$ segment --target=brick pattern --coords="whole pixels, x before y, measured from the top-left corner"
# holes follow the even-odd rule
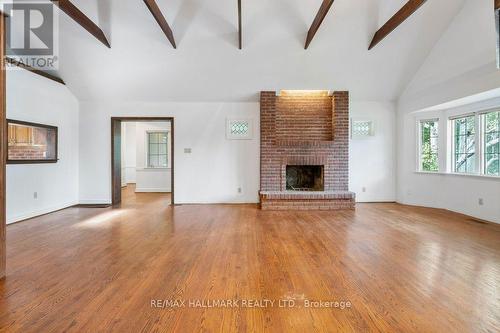
[[[37,160],[46,159],[45,155],[46,147],[42,146],[41,147],[31,146],[8,146],[8,159],[13,160],[34,160],[39,159]]]
[[[276,98],[276,138],[280,140],[326,141],[332,141],[333,137],[332,128],[332,98],[328,96],[281,96]]]
[[[328,210],[351,209],[355,209],[355,193],[346,191],[320,192],[296,192],[274,191],[260,191],[261,210]]]
[[[261,198],[267,199],[286,200],[301,200],[314,199],[318,200],[335,199],[354,199],[356,195],[352,192],[346,191],[329,191],[331,192],[319,191],[303,192],[299,191],[295,192],[291,191],[260,191]]]
[[[338,210],[355,209],[355,202],[350,199],[341,199],[319,200],[313,200],[309,199],[303,200],[285,200],[265,199],[261,199],[261,209],[264,210]]]
[[[324,182],[325,192],[348,192],[349,108],[349,93],[345,91],[334,92],[332,96],[276,96],[275,91],[263,91],[261,95],[261,180],[260,184],[262,208],[276,207],[278,209],[285,207],[306,207],[310,209],[329,209],[350,208],[354,207],[354,196],[347,198],[336,198],[326,197],[316,200],[309,196],[308,198],[278,199],[267,196],[261,193],[285,191],[286,187],[286,165],[324,165]],[[303,204],[297,206],[296,201]]]
[[[334,140],[332,152],[333,158],[331,159],[332,165],[333,190],[340,191],[348,191],[348,185],[349,181],[348,177],[349,171],[349,93],[345,91],[337,92],[333,92],[332,103],[334,115],[333,117],[334,127]]]
[[[261,157],[260,161],[261,167],[261,171],[260,186],[261,190],[280,190],[281,172],[280,163],[281,165],[281,155],[277,153],[276,140],[275,134],[276,130],[276,93],[273,91],[268,91],[264,92],[261,92],[261,98],[260,102],[261,106],[260,120],[261,134]]]

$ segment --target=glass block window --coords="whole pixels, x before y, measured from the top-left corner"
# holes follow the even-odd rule
[[[484,174],[496,176],[500,176],[500,145],[499,141],[500,125],[500,111],[494,111],[482,115],[482,121],[484,130],[482,140],[484,144],[483,149],[484,152],[483,157],[483,164]]]
[[[373,135],[373,122],[371,121],[367,121],[353,120],[352,123],[351,130],[351,134],[352,138],[359,138],[368,137]]]
[[[147,159],[149,168],[168,168],[168,132],[163,131],[163,132],[147,132],[148,142],[148,155]]]
[[[463,173],[472,173],[476,172],[476,141],[475,136],[476,130],[475,115],[471,115],[452,120],[453,132],[453,148],[454,172]]]
[[[253,132],[252,123],[253,125],[252,119],[239,118],[241,119],[227,119],[226,130],[226,135],[227,139],[234,140],[245,140],[252,139]]]
[[[439,132],[438,123],[438,119],[434,120],[426,120],[420,121],[420,167],[421,171],[428,171],[432,172],[439,171],[438,148]]]

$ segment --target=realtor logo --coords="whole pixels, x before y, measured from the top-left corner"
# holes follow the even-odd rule
[[[57,69],[58,60],[58,12],[53,2],[48,0],[40,0],[30,1],[16,0],[15,2],[3,4],[3,10],[8,16],[6,20],[6,40],[7,48],[6,53],[8,57],[16,61],[35,68],[45,70],[52,70]]]

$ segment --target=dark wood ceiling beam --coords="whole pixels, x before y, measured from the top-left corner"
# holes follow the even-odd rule
[[[111,48],[111,46],[102,30],[91,20],[82,12],[74,5],[68,0],[50,0],[76,22],[91,34],[97,39],[109,48]]]
[[[241,0],[238,0],[238,28],[239,44],[239,48],[241,51],[242,47],[242,15],[241,4]]]
[[[323,1],[317,14],[308,32],[305,45],[305,49],[307,49],[323,21],[334,1],[335,0],[323,0]]]
[[[162,13],[157,4],[155,0],[144,0],[144,2],[157,22],[160,26],[160,27],[172,45],[174,49],[176,49],[176,45],[172,30],[171,29]]]
[[[64,85],[65,85],[65,83],[62,79],[58,77],[41,70],[36,69],[30,66],[25,64],[22,62],[12,58],[8,57],[4,58],[8,64],[13,65],[31,72]]]
[[[428,0],[409,0],[406,4],[379,29],[375,34],[368,49],[370,50],[380,42],[386,37],[415,12]]]

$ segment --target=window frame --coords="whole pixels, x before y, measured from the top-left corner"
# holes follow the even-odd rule
[[[358,139],[367,139],[373,137],[375,134],[375,121],[371,119],[361,118],[351,118],[350,135],[351,139],[355,140]],[[367,123],[369,129],[366,135],[355,134],[355,127],[361,123]]]
[[[155,169],[153,170],[162,169],[170,169],[171,164],[170,157],[170,131],[168,130],[149,130],[147,131],[146,132],[146,141],[145,139],[146,145],[145,155],[146,162],[145,164],[147,169]],[[167,161],[166,167],[160,166],[151,166],[150,161],[151,152],[150,151],[150,134],[161,134],[159,133],[164,134],[165,133],[167,138],[167,142],[165,143],[166,147],[166,154],[156,154],[154,155],[159,156],[166,155]]]
[[[451,173],[457,174],[470,175],[481,175],[481,171],[480,161],[482,154],[480,141],[481,133],[481,129],[478,112],[461,114],[449,118],[450,128],[451,129],[450,134],[451,145],[450,147],[451,163],[450,167]],[[455,121],[459,119],[467,118],[474,117],[474,153],[475,157],[474,162],[474,170],[471,172],[461,172],[456,169],[456,155],[455,151],[456,145],[455,139],[456,134],[456,130]]]
[[[7,130],[10,125],[19,125],[23,126],[43,128],[45,129],[52,130],[54,134],[54,144],[53,148],[54,152],[54,157],[45,159],[24,159],[26,160],[18,159],[10,159],[8,155],[8,138],[5,144],[7,147],[7,157],[6,164],[35,164],[56,163],[59,161],[58,148],[58,139],[59,141],[58,127],[56,126],[44,124],[25,121],[10,119],[6,119]]]
[[[481,131],[480,134],[479,143],[481,152],[480,159],[480,174],[489,177],[500,177],[500,173],[498,174],[488,174],[486,169],[487,167],[487,155],[486,138],[487,134],[496,133],[500,137],[500,114],[498,122],[499,122],[497,131],[491,132],[486,133],[486,116],[490,113],[500,113],[500,108],[494,108],[490,109],[484,110],[478,113]],[[497,154],[499,157],[499,164],[500,162],[500,150]]]
[[[440,172],[440,139],[441,135],[440,122],[440,118],[423,118],[417,120],[417,140],[418,144],[417,155],[417,169],[419,172],[430,173],[436,173]],[[437,123],[437,127],[438,131],[437,140],[438,140],[437,145],[436,155],[437,161],[437,170],[424,170],[423,167],[422,151],[423,147],[422,128],[423,123],[427,123],[428,122],[433,122]]]
[[[487,151],[486,148],[486,115],[492,112],[500,112],[500,106],[498,102],[493,103],[469,105],[464,107],[458,107],[443,109],[429,110],[424,112],[420,115],[415,116],[414,121],[414,167],[415,173],[444,175],[448,175],[466,177],[476,177],[500,180],[500,174],[488,174],[486,168]],[[474,115],[475,134],[474,132],[475,151],[474,172],[455,172],[455,127],[454,120]],[[427,121],[437,121],[439,125],[438,130],[438,165],[439,171],[427,171],[422,169],[421,150],[422,150],[421,123]]]
[[[226,139],[229,140],[252,140],[253,138],[254,133],[253,127],[254,129],[253,118],[245,117],[227,117],[226,120]],[[248,127],[247,133],[242,135],[234,134],[232,132],[232,124],[238,122],[246,122]]]

